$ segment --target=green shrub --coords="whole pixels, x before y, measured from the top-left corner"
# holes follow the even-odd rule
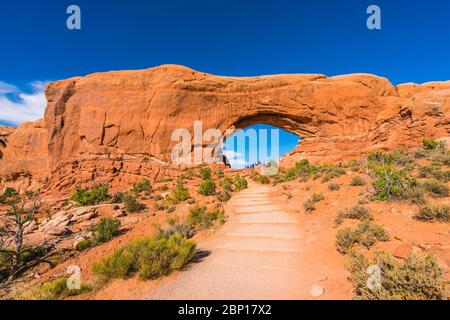
[[[167,239],[174,235],[179,234],[183,236],[184,238],[188,239],[192,238],[195,234],[195,232],[194,227],[187,223],[181,222],[177,219],[169,219],[168,222],[168,227],[164,228],[159,228],[156,237],[156,239],[160,239],[165,238]]]
[[[207,196],[215,195],[216,193],[216,185],[214,181],[210,179],[206,180],[205,180],[200,184],[198,192],[200,195]]]
[[[418,184],[416,180],[412,177],[404,170],[396,168],[394,165],[388,163],[393,161],[389,156],[386,156],[386,162],[380,165],[371,162],[370,167],[375,177],[373,184],[375,191],[375,199],[381,200],[383,201],[395,199],[400,200],[404,199],[416,204],[422,204],[426,202],[424,190],[421,185]]]
[[[224,171],[222,169],[218,169],[220,170],[217,170],[216,175],[216,177],[220,179],[224,178],[225,174],[224,176]]]
[[[297,162],[294,167],[288,169],[284,175],[284,181],[291,181],[297,179],[295,178],[304,177],[309,177],[314,174],[319,172],[319,167],[310,164],[308,160],[307,159],[303,159],[303,160]]]
[[[87,249],[91,246],[91,241],[87,239],[83,239],[85,240],[82,240],[76,244],[76,250],[80,252],[85,251]]]
[[[341,188],[339,184],[333,183],[332,183],[328,185],[328,189],[331,191],[337,191],[341,189],[339,188]]]
[[[93,230],[94,240],[98,243],[103,243],[107,242],[111,240],[116,236],[118,235],[120,226],[121,224],[119,220],[114,218],[102,218],[98,224],[94,226]]]
[[[135,183],[132,188],[131,193],[136,196],[138,196],[142,193],[145,192],[146,195],[149,195],[152,191],[152,186],[150,180],[146,179],[143,180],[143,181]]]
[[[438,181],[438,180],[433,179],[428,181],[427,181],[422,184],[423,188],[430,193],[432,197],[448,197],[449,195],[449,187],[445,184]]]
[[[138,202],[135,197],[129,194],[125,193],[122,197],[122,201],[125,207],[125,210],[129,213],[135,213],[140,212],[146,209],[146,206],[143,204]]]
[[[203,181],[204,180],[211,180],[212,178],[212,173],[210,168],[204,167],[206,168],[201,168],[199,171],[200,175]]]
[[[261,174],[255,172],[252,176],[253,181],[257,182],[261,184],[270,184],[270,182],[271,182],[269,177],[265,175],[261,175]]]
[[[356,176],[352,178],[350,185],[353,186],[365,186],[366,184],[366,182],[363,177],[359,176]]]
[[[389,241],[389,235],[387,231],[381,226],[372,223],[368,221],[364,221],[359,224],[356,229],[348,228],[342,229],[337,232],[336,239],[336,246],[338,251],[344,254],[348,253],[353,247],[356,244],[369,248],[374,245],[378,241]]]
[[[447,300],[445,281],[442,276],[443,272],[435,260],[435,259],[429,256],[423,258],[411,256],[403,262],[396,260],[392,255],[382,252],[377,254],[373,259],[368,259],[361,254],[352,254],[347,264],[347,267],[351,275],[350,279],[353,284],[355,299],[362,300]],[[381,275],[380,287],[376,287],[369,288],[368,284],[374,276],[369,270],[371,266],[375,266],[379,268]]]
[[[310,212],[315,210],[315,205],[319,202],[323,200],[324,200],[324,195],[321,193],[314,193],[311,197],[304,202],[303,207],[306,212]]]
[[[440,144],[436,141],[431,139],[426,139],[422,142],[424,150],[436,150],[439,145]]]
[[[248,188],[248,184],[247,180],[243,177],[241,175],[237,174],[234,178],[233,184],[236,191],[240,191]]]
[[[414,218],[421,221],[432,222],[436,221],[443,222],[450,222],[450,206],[446,205],[441,205],[435,206],[427,205],[421,207],[418,214]]]
[[[111,195],[108,193],[109,189],[109,185],[95,185],[90,190],[86,188],[76,187],[75,193],[71,196],[71,200],[75,201],[78,205],[85,206],[97,205],[98,204],[107,201],[111,199]]]
[[[146,238],[136,240],[129,244],[116,250],[113,254],[105,258],[98,262],[94,263],[93,268],[94,273],[103,281],[120,278],[127,278],[137,273],[142,280],[148,280],[157,278],[168,275],[176,270],[180,270],[191,261],[195,254],[196,248],[195,242],[185,239],[181,234],[174,234],[167,238],[154,239]]]
[[[123,197],[124,193],[120,191],[118,192],[116,192],[113,196],[111,202],[114,204],[119,204],[123,202]]]
[[[406,178],[406,174],[403,170],[398,170],[391,166],[378,166],[372,169],[376,178],[373,183],[374,187],[376,191],[376,198],[379,200],[389,200],[392,198],[402,198],[404,194],[405,185],[407,184]]]
[[[173,191],[172,192],[172,197],[178,201],[181,202],[188,200],[190,197],[189,193],[187,189],[183,184],[184,183],[179,182],[175,187]]]
[[[215,222],[219,222],[222,225],[225,221],[225,215],[224,211],[218,211],[208,212],[206,207],[202,206],[197,206],[192,208],[189,213],[187,217],[187,222],[193,229],[198,231],[207,229],[213,226]]]
[[[342,224],[345,219],[350,219],[364,221],[371,221],[373,220],[373,216],[369,211],[368,209],[360,205],[356,205],[356,206],[346,209],[345,211],[338,214],[335,220],[335,225],[338,226]]]
[[[165,192],[163,191],[168,191],[169,190],[169,186],[166,184],[162,185],[159,189],[159,190]]]
[[[21,299],[32,300],[60,300],[69,297],[88,293],[93,289],[90,287],[82,284],[80,289],[69,289],[68,284],[67,286],[68,278],[66,277],[61,277],[41,284],[34,288],[27,291],[22,294]]]
[[[422,178],[431,178],[445,182],[449,181],[450,179],[450,171],[442,171],[441,168],[435,165],[428,165],[430,166],[426,166],[420,167],[419,172],[419,177]]]
[[[224,202],[226,202],[230,200],[232,196],[231,197],[231,193],[226,189],[225,190],[224,188],[218,196],[219,201]]]

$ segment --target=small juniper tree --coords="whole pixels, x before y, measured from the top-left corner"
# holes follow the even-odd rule
[[[38,247],[26,245],[24,237],[26,228],[28,224],[35,220],[40,206],[39,193],[37,192],[28,191],[23,194],[19,194],[16,190],[9,188],[0,196],[0,203],[8,208],[3,218],[4,223],[0,230],[0,252],[2,264],[8,268],[7,274],[10,278],[14,278],[18,274],[23,271],[42,262],[49,262],[42,259],[34,259],[38,256],[42,256],[43,252]]]

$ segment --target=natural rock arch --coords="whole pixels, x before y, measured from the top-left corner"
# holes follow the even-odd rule
[[[303,138],[298,153],[309,157],[313,161],[333,161],[356,156],[369,150],[414,145],[424,137],[440,138],[450,136],[450,82],[439,82],[420,85],[407,84],[394,87],[387,79],[371,75],[351,75],[331,77],[320,75],[284,75],[253,77],[222,77],[199,72],[180,66],[168,65],[146,70],[101,73],[50,83],[46,91],[48,103],[44,121],[18,127],[8,138],[8,145],[3,151],[4,155],[0,163],[0,176],[19,170],[28,171],[38,178],[51,177],[53,187],[63,188],[77,182],[102,181],[130,181],[143,175],[152,177],[171,174],[174,168],[171,162],[171,151],[176,142],[171,140],[171,133],[179,127],[192,131],[194,122],[201,120],[204,128],[217,128],[223,131],[232,127],[240,128],[258,122],[272,124],[297,134]],[[21,159],[20,169],[16,159]]]

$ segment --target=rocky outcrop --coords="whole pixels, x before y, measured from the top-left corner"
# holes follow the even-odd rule
[[[1,161],[0,175],[6,175],[18,170],[25,170],[34,175],[51,177],[49,187],[63,189],[78,182],[99,181],[114,183],[132,182],[141,176],[156,177],[172,173],[171,152],[177,142],[171,139],[174,130],[182,128],[193,132],[194,122],[202,120],[203,130],[218,128],[223,132],[231,128],[241,128],[258,123],[269,123],[300,135],[304,139],[296,151],[317,161],[334,161],[354,156],[369,150],[414,145],[424,137],[441,138],[450,136],[450,81],[420,85],[406,84],[394,87],[387,79],[371,75],[359,74],[329,77],[322,75],[283,75],[239,78],[210,75],[179,66],[169,65],[146,70],[101,73],[56,82],[48,85],[46,92],[48,103],[44,121],[19,127],[11,136]]]

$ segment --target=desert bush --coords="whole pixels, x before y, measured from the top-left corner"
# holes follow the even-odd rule
[[[356,205],[356,206],[349,208],[338,214],[335,220],[335,225],[338,226],[342,224],[345,219],[350,219],[364,221],[371,221],[373,220],[373,216],[368,209],[360,205]]]
[[[114,218],[103,218],[94,226],[92,231],[93,231],[94,240],[98,243],[103,243],[107,242],[111,240],[116,236],[118,235],[120,226],[121,224],[119,220]]]
[[[137,201],[135,197],[127,193],[124,193],[122,196],[122,201],[124,205],[126,212],[131,213],[135,213],[140,212],[146,209],[146,206],[143,204]]]
[[[350,279],[353,284],[355,299],[364,300],[447,300],[445,281],[442,276],[443,272],[437,263],[435,259],[429,256],[423,258],[411,256],[403,262],[395,259],[390,253],[378,252],[373,259],[368,259],[361,254],[353,253],[350,257],[347,263],[347,268],[351,275]],[[371,266],[375,266],[380,269],[382,277],[380,283],[380,287],[375,287],[369,288],[368,284],[372,275],[369,271]]]
[[[82,240],[76,244],[76,250],[80,252],[85,251],[87,249],[91,246],[91,241],[87,239],[83,239],[85,240]]]
[[[173,180],[173,178],[161,178],[163,179],[159,179],[154,182],[156,183],[165,183],[172,182]]]
[[[24,292],[19,298],[27,300],[60,300],[69,297],[89,293],[93,289],[89,286],[82,284],[80,289],[69,289],[68,284],[67,286],[68,278],[66,277],[61,277],[43,283],[31,289]]]
[[[427,181],[422,184],[423,188],[430,193],[432,197],[437,197],[435,198],[442,197],[448,197],[449,195],[449,188],[446,184],[442,183],[437,180],[433,179]]]
[[[116,192],[112,197],[111,203],[112,202],[114,204],[119,204],[123,202],[123,197],[124,193],[120,191],[118,192]]]
[[[184,222],[181,222],[177,219],[173,219],[173,218],[168,220],[168,227],[164,228],[158,228],[158,231],[155,237],[156,239],[160,239],[165,238],[167,239],[174,235],[179,234],[183,236],[184,238],[188,239],[192,238],[195,234],[195,231],[193,227],[189,224]]]
[[[381,226],[372,223],[368,221],[364,221],[359,224],[355,229],[349,228],[342,229],[337,232],[336,239],[336,246],[338,251],[346,255],[353,247],[356,244],[369,248],[374,245],[378,241],[389,241],[389,235],[387,231]]]
[[[323,200],[324,200],[324,195],[321,193],[314,193],[311,197],[304,202],[303,207],[306,212],[310,212],[315,210],[315,205],[319,202]]]
[[[414,158],[417,159],[422,159],[427,157],[428,155],[427,151],[426,151],[422,149],[419,149],[414,152]]]
[[[154,209],[157,211],[162,211],[167,209],[169,207],[162,201],[157,201],[154,205]]]
[[[365,186],[366,184],[366,182],[364,178],[360,176],[356,176],[352,178],[350,185],[353,186]]]
[[[310,164],[308,160],[307,159],[303,159],[303,160],[297,162],[294,167],[291,168],[287,170],[283,177],[285,181],[291,181],[302,176],[305,177],[309,177],[314,174],[318,172],[319,172],[319,167]]]
[[[428,139],[424,139],[422,143],[424,149],[427,150],[434,150],[438,148],[439,144],[436,140]]]
[[[407,200],[416,204],[422,204],[426,202],[424,189],[417,181],[404,170],[396,168],[395,166],[389,163],[389,156],[385,162],[380,165],[372,163],[370,167],[375,178],[373,184],[375,191],[375,199],[381,200],[383,201],[395,199],[400,200]]]
[[[248,188],[248,184],[247,180],[243,177],[240,175],[238,174],[234,176],[234,178],[233,185],[236,191],[240,191]]]
[[[233,184],[234,182],[232,178],[230,177],[225,177],[219,181],[219,185],[224,189],[230,192],[234,191],[233,190]]]
[[[230,200],[231,198],[231,194],[227,189],[223,189],[219,195],[218,196],[219,201],[224,202],[226,202]]]
[[[208,180],[212,179],[212,173],[210,168],[206,167],[205,168],[201,168],[199,171],[200,175],[203,181],[204,180]]]
[[[131,192],[134,196],[138,196],[144,192],[147,196],[148,195],[152,192],[152,186],[150,180],[146,179],[143,180],[134,184],[132,189]]]
[[[177,184],[172,192],[172,197],[178,201],[181,202],[188,200],[190,197],[189,193],[187,189],[183,184],[184,183],[179,182]]]
[[[360,163],[358,160],[352,159],[353,160],[349,160],[345,167],[350,169],[355,172],[360,171],[361,164]]]
[[[169,190],[169,186],[166,184],[162,185],[159,189],[159,190],[164,192]]]
[[[167,213],[172,213],[176,211],[176,208],[174,207],[171,207],[167,208],[166,212],[167,210]]]
[[[333,183],[332,183],[328,185],[328,189],[331,191],[337,191],[341,189],[339,188],[341,188],[339,184]]]
[[[256,172],[252,174],[252,180],[261,184],[270,184],[270,179],[269,177],[265,175],[262,175]]]
[[[331,181],[331,180],[341,176],[345,174],[345,169],[338,167],[333,167],[325,169],[325,174],[322,179],[322,181],[323,183]]]
[[[414,218],[421,221],[432,222],[436,221],[441,222],[450,222],[450,206],[446,205],[440,205],[434,206],[430,205],[426,205],[421,207],[420,208],[418,214]]]
[[[90,190],[86,188],[81,188],[80,186],[76,187],[75,193],[71,196],[71,200],[75,201],[78,205],[83,206],[87,206],[94,205],[110,200],[112,196],[108,193],[109,189],[109,186],[105,184],[106,185],[99,185],[93,186]]]
[[[215,222],[219,222],[222,225],[225,221],[225,215],[224,211],[218,211],[208,212],[207,208],[203,206],[197,206],[192,208],[187,216],[186,223],[190,225],[194,230],[198,231],[207,229],[213,226]]]
[[[435,165],[430,165],[426,166],[420,167],[419,172],[419,177],[422,178],[431,178],[445,182],[449,181],[450,179],[450,171],[442,171],[440,167]]]
[[[443,153],[445,154],[435,156],[432,160],[432,164],[436,166],[441,166],[443,165],[450,166],[450,153],[448,152]]]
[[[179,234],[175,234],[168,237],[163,237],[159,239],[145,238],[136,240],[113,252],[113,254],[93,264],[93,272],[103,281],[120,278],[127,278],[137,273],[142,280],[155,279],[159,277],[168,275],[173,271],[181,269],[192,260],[195,254],[196,248],[195,242],[188,240]]]
[[[205,180],[200,184],[198,192],[200,195],[207,196],[215,195],[216,193],[216,185],[214,181],[210,179],[206,180]]]
[[[216,171],[216,177],[220,179],[224,178],[225,174],[224,176],[224,171],[221,169],[220,169]]]
[[[404,170],[409,171],[415,166],[415,162],[413,158],[409,155],[401,148],[397,148],[391,152],[384,152],[378,151],[369,153],[367,156],[367,160],[369,168],[372,168],[378,166],[401,166]]]

